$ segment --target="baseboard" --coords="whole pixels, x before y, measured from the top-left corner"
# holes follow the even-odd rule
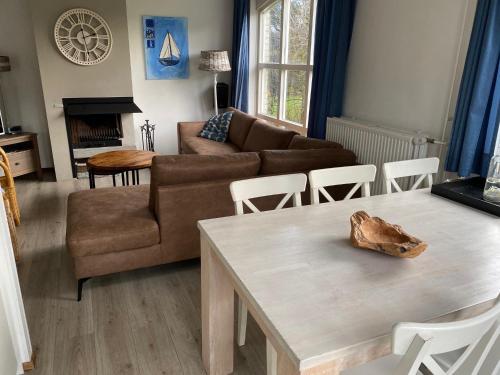
[[[31,371],[35,369],[36,361],[36,355],[35,351],[32,352],[31,361],[23,363],[22,365],[25,372],[27,372]]]

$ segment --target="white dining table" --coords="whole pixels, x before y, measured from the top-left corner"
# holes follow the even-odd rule
[[[198,226],[201,234],[202,348],[204,366],[209,375],[233,373],[234,329],[234,291],[241,298],[277,353],[278,375],[316,375],[338,374],[343,370],[389,354],[392,328],[398,322],[452,321],[473,316],[491,307],[500,290],[500,218],[433,195],[428,188],[416,191],[362,198],[317,205],[200,221]],[[397,258],[376,252],[354,248],[350,242],[350,216],[359,209],[401,226],[408,232],[429,244],[427,250],[414,259]]]

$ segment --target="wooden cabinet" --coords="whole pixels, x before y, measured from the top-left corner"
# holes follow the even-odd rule
[[[8,134],[0,136],[0,147],[2,147],[8,156],[13,176],[15,177],[35,172],[38,178],[42,179],[42,171],[40,162],[37,138],[36,133],[23,132],[18,134]]]

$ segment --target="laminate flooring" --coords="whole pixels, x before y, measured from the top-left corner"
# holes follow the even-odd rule
[[[18,270],[33,348],[37,355],[36,367],[32,375],[109,375],[121,374],[162,375],[178,374],[183,375],[204,374],[201,355],[200,261],[183,262],[106,276],[92,279],[85,284],[83,298],[79,304],[76,300],[76,282],[72,271],[71,260],[66,250],[65,242],[67,197],[71,192],[88,188],[88,180],[76,180],[56,182],[49,172],[43,182],[28,176],[16,180],[22,222],[18,229],[22,260]],[[235,374],[265,374],[265,337],[251,317],[248,324],[247,343],[244,347],[235,349]],[[111,177],[96,178],[97,188],[111,186]],[[150,177],[143,170],[140,181],[147,182]]]

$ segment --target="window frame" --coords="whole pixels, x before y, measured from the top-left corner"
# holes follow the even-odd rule
[[[277,124],[297,130],[302,133],[306,132],[308,122],[313,69],[314,41],[314,29],[316,21],[316,0],[311,0],[310,9],[309,36],[308,45],[307,60],[307,64],[291,64],[285,63],[288,57],[289,35],[290,0],[277,0],[269,2],[263,7],[258,10],[258,38],[257,71],[257,90],[256,101],[257,117],[273,122]],[[263,39],[264,33],[263,29],[264,25],[262,21],[263,13],[280,1],[281,3],[281,24],[280,47],[281,52],[279,63],[266,63],[262,62],[264,53],[263,49],[264,47]],[[305,92],[306,96],[305,107],[301,124],[286,119],[287,74],[289,70],[296,71],[306,71],[306,77]],[[263,87],[263,75],[262,73],[264,69],[275,69],[280,71],[280,85],[278,107],[278,116],[275,118],[265,114],[262,109],[263,99],[262,91]]]

